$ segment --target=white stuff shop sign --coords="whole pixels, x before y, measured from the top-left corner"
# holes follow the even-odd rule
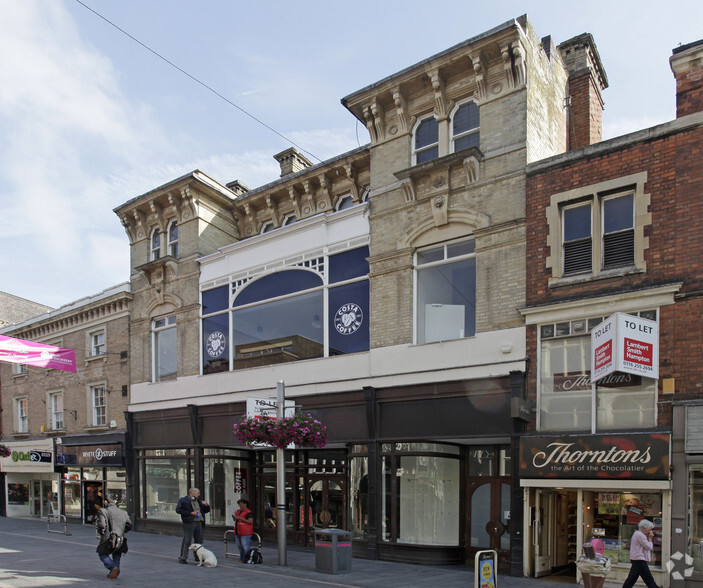
[[[596,479],[667,480],[669,476],[670,434],[651,434],[617,435],[597,435],[554,437],[522,437],[520,444],[520,478]]]

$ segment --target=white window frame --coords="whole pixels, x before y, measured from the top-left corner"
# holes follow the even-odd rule
[[[420,279],[419,274],[424,270],[448,265],[470,259],[476,259],[475,244],[474,238],[456,240],[421,248],[415,254],[414,259],[413,316],[414,332],[413,337],[415,344],[419,344],[432,343],[437,341],[427,341],[427,325],[425,325],[425,335],[421,342],[419,331],[419,295]],[[418,263],[418,255],[426,251],[436,250],[443,247],[443,258],[435,261],[422,263]],[[449,255],[447,250],[453,246],[458,246],[469,243],[473,243],[474,247],[471,253],[456,255]],[[475,334],[468,335],[464,333],[463,337],[455,337],[451,339],[459,339],[474,336]],[[477,272],[474,273],[474,281],[477,281]],[[476,315],[474,313],[474,326],[475,328]]]
[[[15,427],[17,433],[29,433],[28,420],[28,397],[15,398]]]
[[[168,225],[166,234],[167,236],[167,250],[169,255],[175,258],[178,258],[178,233],[179,229],[178,224],[176,220],[172,220]],[[175,238],[172,238],[172,233],[175,228]]]
[[[418,165],[418,155],[431,149],[437,149],[437,155],[429,160],[428,161],[434,160],[441,156],[440,141],[440,126],[434,114],[430,114],[419,119],[414,126],[412,134],[412,165]],[[429,143],[418,148],[416,145],[417,137],[417,133],[423,123],[431,119],[433,119],[437,125],[437,141],[433,143]]]
[[[151,232],[149,238],[149,257],[150,261],[155,261],[161,257],[161,232],[159,227],[155,227]]]
[[[157,318],[152,321],[152,382],[157,382],[161,381],[159,377],[159,337],[161,333],[170,329],[177,329],[177,320],[176,315],[168,315],[166,316]],[[176,363],[178,358],[177,356],[178,350],[176,337]]]
[[[12,371],[14,376],[24,376],[28,374],[28,366],[25,364],[17,363],[13,363],[12,366]]]
[[[107,426],[107,387],[103,384],[89,385],[89,405],[91,408],[91,422],[93,427],[98,427]]]
[[[658,419],[657,407],[657,385],[654,381],[651,397],[651,407],[644,407],[649,410],[654,422],[644,425],[638,424],[620,429],[612,427],[605,427],[599,426],[599,400],[610,400],[611,396],[607,396],[607,389],[600,388],[591,382],[590,387],[582,389],[581,396],[588,397],[590,406],[590,432],[585,428],[560,428],[552,427],[546,428],[542,420],[542,405],[545,401],[542,394],[543,378],[543,342],[564,342],[573,341],[576,349],[580,343],[590,343],[590,337],[589,332],[608,316],[598,316],[573,320],[559,320],[555,323],[537,323],[537,364],[536,423],[537,431],[546,433],[557,432],[602,434],[607,432],[624,431],[646,428],[656,427]],[[630,313],[633,315],[658,321],[659,309],[649,309]],[[584,363],[583,371],[590,373],[590,353],[582,358]],[[564,361],[564,368],[568,369],[568,353],[565,348]],[[544,335],[544,329],[549,329],[549,335]],[[578,376],[574,375],[574,382],[578,381]],[[572,400],[567,395],[564,400]],[[610,412],[606,409],[603,414]]]
[[[480,143],[480,108],[476,100],[470,99],[471,100],[466,100],[456,105],[451,114],[450,119],[450,152],[453,153],[457,151],[456,146],[456,141],[465,137],[476,134],[479,138],[479,145]],[[479,112],[479,122],[478,126],[464,130],[455,135],[454,132],[454,122],[457,112],[464,106],[469,104],[474,104]]]
[[[58,391],[51,391],[47,392],[47,422],[50,430],[65,430],[64,392],[62,391]]]
[[[89,332],[89,357],[99,357],[107,354],[106,340],[106,329],[102,329]]]

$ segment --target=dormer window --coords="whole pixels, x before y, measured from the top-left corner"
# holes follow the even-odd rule
[[[276,228],[275,227],[274,223],[269,221],[269,222],[264,223],[261,229],[261,234],[264,234],[274,230]]]
[[[158,227],[153,229],[150,240],[150,260],[153,261],[159,259],[161,256],[160,248],[161,246],[161,235]]]
[[[452,151],[456,152],[474,146],[478,147],[480,141],[479,106],[473,101],[469,101],[458,106],[452,117]]]
[[[175,258],[178,258],[178,226],[175,220],[169,224],[167,232],[168,238],[168,242],[167,246],[169,255]]]
[[[439,140],[438,123],[434,116],[430,116],[419,121],[414,134],[414,151],[413,156],[415,164],[419,164],[436,159],[439,155]]]
[[[287,216],[286,216],[282,224],[282,226],[287,226],[291,225],[297,221],[297,219],[296,215],[292,214]]]

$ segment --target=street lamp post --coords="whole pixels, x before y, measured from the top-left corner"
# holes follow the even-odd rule
[[[278,564],[281,566],[286,566],[286,514],[285,491],[285,448],[277,448],[276,453],[276,459],[277,463],[276,467],[277,475],[276,495],[277,507],[277,528],[278,550]],[[277,418],[282,420],[285,416],[285,382],[280,380],[277,384]]]

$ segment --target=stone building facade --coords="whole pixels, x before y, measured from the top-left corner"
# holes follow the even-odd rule
[[[1,462],[6,516],[33,516],[45,518],[50,514],[62,514],[70,520],[91,522],[95,514],[92,502],[97,493],[112,497],[127,509],[127,465],[130,448],[126,432],[126,413],[129,403],[130,359],[129,320],[132,298],[129,285],[125,283],[43,314],[2,329],[2,335],[74,349],[76,361],[76,373],[1,362],[3,441],[13,452]]]
[[[525,489],[525,524],[541,528],[543,536],[526,551],[525,574],[540,575],[568,565],[592,537],[602,539],[614,565],[609,579],[622,582],[629,569],[628,542],[638,520],[651,518],[657,531],[652,569],[660,585],[684,585],[682,567],[678,584],[667,568],[667,562],[680,563],[674,553],[688,557],[685,585],[699,586],[703,573],[700,545],[701,434],[700,429],[703,348],[698,335],[703,327],[703,244],[701,240],[703,176],[698,158],[703,142],[702,82],[703,44],[699,42],[675,49],[670,61],[677,85],[677,118],[673,121],[607,141],[591,144],[527,165],[527,300],[522,312],[527,324],[527,354],[535,359],[528,368],[528,393],[538,417],[523,440],[521,483]],[[617,312],[623,319],[625,357],[633,348],[640,359],[610,375],[591,382],[592,356],[591,333],[607,329]],[[652,458],[647,467],[630,466],[624,452],[613,464],[605,457],[612,448],[645,453]],[[557,446],[567,448],[573,459],[540,471],[539,457]],[[654,344],[642,344],[637,337],[650,329],[659,334]],[[647,363],[659,373],[648,377],[638,369]],[[619,338],[615,338],[613,354],[621,352]]]
[[[314,165],[294,148],[278,154],[282,178],[252,191],[236,181],[224,186],[196,171],[115,208],[127,231],[132,255],[131,395],[128,424],[135,451],[132,478],[135,521],[142,529],[178,533],[181,527],[173,506],[191,485],[199,486],[213,507],[209,528],[220,537],[238,495],[251,500],[264,539],[276,535],[265,519],[266,504],[274,502],[273,452],[249,449],[231,431],[251,402],[270,403],[279,382],[284,382],[288,401],[327,424],[330,442],[325,449],[288,451],[285,524],[291,541],[306,546],[321,525],[351,530],[356,556],[428,563],[471,563],[477,549],[496,548],[502,566],[523,574],[523,499],[519,483],[517,439],[532,416],[525,403],[528,365],[524,321],[517,309],[526,305],[526,167],[534,161],[563,153],[580,134],[596,137],[592,128],[575,122],[599,116],[600,92],[607,84],[591,35],[583,35],[556,46],[549,37],[539,38],[526,18],[520,16],[343,98],[342,104],[369,129],[371,144]],[[570,88],[586,75],[586,99]]]

